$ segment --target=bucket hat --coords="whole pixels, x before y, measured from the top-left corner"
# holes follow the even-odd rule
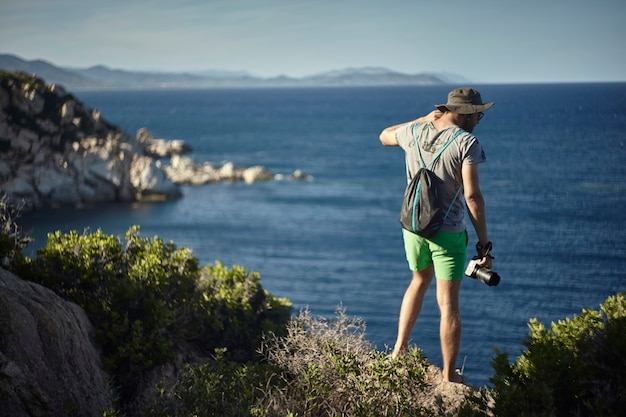
[[[493,102],[483,103],[480,94],[477,90],[470,88],[459,88],[451,91],[448,95],[448,102],[445,104],[439,104],[434,106],[441,111],[447,111],[459,114],[472,114],[482,112],[492,107],[495,103]]]

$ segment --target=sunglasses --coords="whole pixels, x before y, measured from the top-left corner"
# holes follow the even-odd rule
[[[484,117],[484,113],[483,112],[479,112],[478,115],[478,116],[477,120],[479,121]]]

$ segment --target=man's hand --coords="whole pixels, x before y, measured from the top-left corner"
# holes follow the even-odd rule
[[[476,262],[476,265],[480,267],[489,269],[491,270],[493,266],[493,259],[491,256],[487,256],[485,257],[484,257],[479,261]]]
[[[417,119],[416,120],[416,121],[421,123],[428,122],[432,122],[440,118],[443,114],[444,113],[437,109],[432,111],[428,114]]]
[[[418,118],[410,122],[407,122],[388,127],[382,131],[379,137],[382,144],[386,146],[397,146],[398,144],[395,135],[396,130],[401,127],[410,123],[421,123],[432,122],[436,120],[442,116],[444,113],[438,110],[434,110],[426,115]]]
[[[492,263],[493,258],[490,253],[492,250],[492,244],[489,240],[488,242],[482,245],[479,241],[476,245],[477,255],[483,257],[477,263],[478,266],[490,269],[492,269]]]

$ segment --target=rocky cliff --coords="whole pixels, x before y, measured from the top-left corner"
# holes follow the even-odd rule
[[[0,72],[0,190],[7,194],[11,202],[23,202],[25,211],[41,208],[69,205],[80,206],[106,201],[130,201],[156,198],[161,199],[178,198],[181,194],[179,188],[166,176],[159,163],[146,152],[146,144],[103,119],[97,111],[89,109],[59,86],[47,85],[40,79],[25,74]]]
[[[235,168],[231,162],[218,168],[208,163],[197,163],[181,154],[191,151],[183,141],[170,141],[154,138],[146,129],[142,129],[134,136],[109,123],[95,110],[88,108],[58,85],[50,85],[33,75],[0,71],[0,194],[7,194],[9,204],[21,205],[24,212],[50,207],[73,206],[89,206],[101,202],[175,199],[181,196],[180,184],[196,185],[219,181],[244,181],[249,183],[273,179],[274,175],[261,166]],[[292,179],[308,179],[307,175],[295,170]]]

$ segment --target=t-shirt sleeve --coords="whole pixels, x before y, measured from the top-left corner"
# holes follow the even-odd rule
[[[471,135],[462,141],[462,145],[463,165],[469,165],[478,164],[486,162],[486,156],[483,148],[475,136]]]
[[[395,133],[395,136],[399,146],[406,151],[409,147],[413,147],[414,142],[413,129],[416,123],[408,123],[398,128]]]

